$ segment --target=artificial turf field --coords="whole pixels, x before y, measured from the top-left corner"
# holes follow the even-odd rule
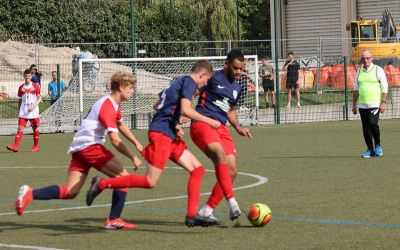
[[[43,249],[47,248],[66,249],[398,249],[400,245],[399,187],[400,167],[400,120],[380,120],[384,156],[367,159],[360,158],[361,152],[365,150],[360,121],[293,124],[251,127],[254,140],[243,138],[233,133],[238,152],[239,174],[235,182],[237,198],[243,211],[253,202],[263,202],[270,206],[273,216],[271,221],[265,228],[253,228],[243,215],[238,226],[229,221],[227,204],[224,200],[215,211],[215,215],[226,224],[222,227],[188,228],[183,224],[186,207],[186,191],[187,173],[178,169],[170,162],[156,188],[151,190],[130,189],[123,215],[124,220],[138,224],[137,231],[107,231],[101,227],[109,211],[111,192],[107,190],[99,196],[92,207],[87,208],[84,201],[90,178],[78,197],[74,200],[34,201],[28,206],[24,215],[20,217],[14,214],[14,203],[20,184],[29,184],[35,188],[64,182],[66,178],[66,167],[69,163],[69,156],[65,153],[74,134],[45,134],[41,136],[41,151],[36,154],[30,153],[33,135],[24,135],[19,153],[8,152],[4,147],[15,139],[11,136],[0,137],[0,248]],[[210,171],[214,169],[208,159],[203,156],[192,143],[187,133],[185,137],[190,149]],[[203,178],[202,193],[210,192],[215,181],[214,172],[208,171]],[[146,131],[133,131],[141,141],[146,144]],[[113,150],[119,159],[131,170],[129,162]],[[201,195],[201,205],[209,195]],[[88,178],[98,173],[94,169]],[[144,165],[139,173],[144,173]]]

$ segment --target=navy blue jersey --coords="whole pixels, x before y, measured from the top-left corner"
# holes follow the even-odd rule
[[[208,82],[206,87],[202,89],[200,94],[198,103],[196,107],[196,111],[203,115],[219,121],[223,124],[226,124],[227,120],[227,114],[231,107],[236,105],[242,91],[239,83],[234,79],[230,78],[225,75],[223,70],[215,71],[213,76]]]
[[[179,119],[181,114],[181,99],[185,98],[192,101],[194,95],[197,87],[193,79],[189,76],[183,76],[171,82],[171,84],[159,94],[160,99],[156,111],[156,113],[149,126],[149,130],[154,131],[160,132],[164,134],[174,140],[176,139],[176,130],[175,126],[179,123]]]

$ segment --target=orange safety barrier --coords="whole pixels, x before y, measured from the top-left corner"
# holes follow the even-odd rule
[[[286,90],[286,82],[287,74],[286,72],[282,72],[280,75],[280,87],[281,85],[280,89],[281,91]]]
[[[392,65],[386,65],[384,68],[385,75],[386,75],[389,87],[393,87],[400,86],[400,69],[398,66],[397,68]]]
[[[331,83],[330,76],[332,69],[330,66],[324,66],[320,68],[320,87],[323,88],[329,88]],[[317,72],[315,72],[315,80],[317,77]],[[316,80],[315,83],[317,83]]]
[[[331,67],[330,75],[329,73],[330,80],[331,82],[330,87],[338,88],[340,86],[341,80],[341,76],[339,76],[339,72],[344,69],[342,64],[336,64]],[[343,85],[344,87],[344,84]]]
[[[329,88],[330,86],[330,79],[331,67],[327,65],[320,68],[320,76],[319,87],[322,88]],[[312,71],[314,75],[314,82],[313,86],[316,87],[318,74],[318,69],[317,69],[312,70]]]
[[[335,82],[332,82],[332,88],[335,88],[342,89],[346,86],[344,86],[345,80],[345,76],[344,67],[341,67],[335,78]],[[352,89],[354,85],[354,82],[356,78],[356,70],[354,66],[352,65],[348,65],[347,68],[347,87],[350,89]]]
[[[313,88],[314,80],[314,75],[312,71],[307,69],[304,69],[299,72],[299,88],[302,89]]]

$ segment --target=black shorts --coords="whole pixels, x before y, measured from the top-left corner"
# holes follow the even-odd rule
[[[295,89],[299,88],[299,85],[297,83],[297,79],[292,78],[288,78],[286,82],[286,89]]]
[[[274,91],[274,81],[269,79],[263,79],[262,83],[263,85],[264,92],[269,91]]]

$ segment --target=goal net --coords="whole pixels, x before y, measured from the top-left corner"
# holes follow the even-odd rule
[[[206,59],[210,61],[215,71],[216,70],[222,69],[225,61],[226,57],[185,57],[181,58],[152,58],[118,59],[81,59],[79,62],[79,72],[71,81],[66,91],[57,102],[41,114],[41,125],[43,132],[70,131],[76,130],[91,107],[100,97],[109,92],[109,82],[111,77],[115,72],[122,71],[132,73],[137,79],[137,83],[135,91],[132,98],[122,104],[122,108],[124,120],[132,129],[147,129],[150,122],[154,114],[153,105],[158,99],[158,93],[170,84],[171,81],[183,75],[189,74],[191,68],[196,61],[202,59]],[[239,82],[242,86],[243,92],[238,104],[237,111],[239,122],[243,125],[257,124],[258,120],[257,116],[258,102],[258,73],[257,56],[246,56],[246,72]],[[198,100],[194,100],[194,106]]]

